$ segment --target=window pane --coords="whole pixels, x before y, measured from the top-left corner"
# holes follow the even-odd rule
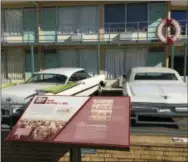
[[[63,75],[53,74],[34,74],[28,81],[28,83],[57,83],[64,84],[67,78],[67,77]]]
[[[125,4],[118,4],[114,5],[105,5],[104,12],[104,22],[105,32],[114,32],[125,31]]]
[[[147,3],[143,3],[145,4],[128,4],[127,7],[127,24],[128,30],[135,31],[146,31],[147,29],[148,13],[148,8]]]
[[[186,25],[188,22],[188,20],[185,19],[188,19],[188,15],[187,17],[186,15],[188,12],[186,14],[186,11],[171,11],[171,17],[175,19],[180,23],[182,30],[182,35],[185,35],[186,33]],[[172,28],[172,34],[176,33],[175,32]],[[187,29],[188,31],[188,28]]]
[[[177,76],[176,78],[175,74],[171,73],[156,73],[152,72],[154,73],[137,73],[135,76],[135,80],[177,80]]]
[[[6,32],[10,35],[22,35],[23,28],[22,23],[23,16],[22,14],[22,10],[20,9],[6,9],[5,12],[5,25],[6,29],[5,27]]]

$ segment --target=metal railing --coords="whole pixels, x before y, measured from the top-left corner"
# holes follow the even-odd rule
[[[131,118],[131,133],[134,134],[157,134],[178,135],[187,135],[188,131],[188,115],[186,112],[184,115],[172,114],[167,114],[169,113],[164,114],[160,114],[160,113],[156,115],[156,113],[151,114],[150,112],[149,116],[147,112],[143,113],[132,114]],[[4,131],[11,130],[11,129],[15,124],[19,117],[23,112],[23,111],[26,106],[26,104],[15,103],[9,102],[5,102],[7,103],[1,103],[1,116],[2,120],[1,125],[1,130]],[[19,115],[17,116],[13,116],[12,113],[14,108],[19,106],[22,107]]]
[[[101,42],[134,41],[157,41],[158,39],[156,32],[159,21],[154,22],[134,22],[126,23],[128,22],[110,23],[105,23],[102,30],[96,25],[88,25],[80,26],[73,24],[68,24],[60,25],[56,28],[40,30],[40,32],[37,28],[33,29],[28,28],[30,27],[24,27],[22,30],[22,27],[18,28],[18,24],[9,28],[9,30],[1,29],[1,43],[5,44],[8,43],[19,43],[23,44],[34,43],[62,43],[66,44],[77,43],[77,42],[82,43],[96,43]],[[180,22],[182,31],[182,35],[181,39],[186,39],[188,35],[188,25],[186,21],[187,20],[178,21]]]

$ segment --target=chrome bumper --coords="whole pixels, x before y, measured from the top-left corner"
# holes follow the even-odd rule
[[[21,116],[25,109],[26,104],[14,104],[2,103],[1,106],[1,118],[17,117]]]
[[[139,113],[149,113],[166,114],[184,114],[185,116],[185,112],[187,115],[188,109],[188,105],[184,104],[168,104],[158,103],[160,104],[156,103],[157,104],[153,103],[132,103],[132,104],[131,108],[132,112]]]

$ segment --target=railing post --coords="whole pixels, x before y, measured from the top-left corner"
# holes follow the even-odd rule
[[[28,39],[28,43],[30,43],[29,32],[29,28],[27,28]]]
[[[111,28],[111,24],[109,24],[109,34],[108,32],[109,36],[109,40],[110,42],[110,38]]]
[[[139,22],[137,22],[137,42],[139,39]]]
[[[97,70],[98,76],[100,73],[100,65],[101,61],[100,56],[101,55],[100,52],[100,43],[98,41],[98,54],[97,52],[98,56],[97,54],[98,60],[97,58],[98,62]]]
[[[32,46],[30,47],[31,53],[31,69],[32,75],[34,72],[34,68],[35,70],[34,65],[34,47]]]

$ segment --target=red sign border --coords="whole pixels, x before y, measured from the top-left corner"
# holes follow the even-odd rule
[[[59,134],[74,118],[84,107],[90,100],[93,97],[91,96],[72,96],[73,97],[88,97],[88,98],[83,104],[77,112],[70,118],[62,129],[58,131],[54,137],[53,136],[52,140],[19,140],[21,141],[17,140],[11,139],[10,138],[14,131],[15,133],[16,125],[20,120],[24,114],[26,110],[27,110],[31,103],[35,98],[32,99],[27,106],[27,107],[24,112],[19,119],[5,140],[7,141],[22,142],[30,142],[37,143],[35,142],[45,143],[62,144],[66,146],[67,145],[75,147],[90,148],[97,148],[106,149],[129,150],[130,148],[130,127],[131,123],[130,119],[131,113],[130,109],[131,109],[131,101],[129,96],[102,96],[104,98],[112,97],[115,98],[128,98],[129,100],[129,113],[128,127],[129,125],[128,134],[128,145],[124,145],[106,144],[102,143],[99,145],[100,144],[96,144],[90,143],[84,144],[80,142],[72,143],[74,142],[61,142],[53,141]],[[71,97],[71,96],[61,95],[55,95],[58,96],[67,97]],[[100,98],[101,96],[95,96],[96,98]],[[54,95],[50,95],[48,96],[52,96]]]

